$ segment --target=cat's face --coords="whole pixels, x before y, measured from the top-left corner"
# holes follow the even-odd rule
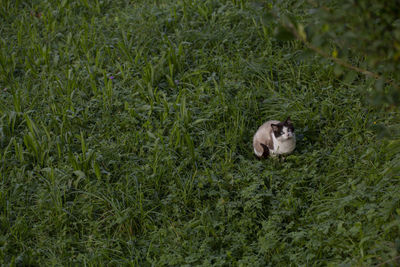
[[[295,137],[294,131],[294,127],[289,117],[283,122],[281,122],[277,124],[271,124],[272,130],[273,128],[273,133],[275,137],[278,141],[282,141],[290,139]]]

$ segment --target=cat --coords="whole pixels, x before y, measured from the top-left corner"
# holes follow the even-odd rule
[[[294,127],[292,122],[289,117],[283,122],[272,120],[268,121],[259,127],[253,138],[253,146],[255,155],[260,158],[264,157],[280,155],[285,155],[291,153],[295,149],[296,143],[296,139],[294,131]]]

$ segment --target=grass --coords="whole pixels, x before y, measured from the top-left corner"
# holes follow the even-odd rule
[[[261,2],[233,1],[107,1],[22,1],[0,0],[0,173],[0,264],[13,266],[36,265],[130,265],[134,266],[211,265],[220,266],[335,265],[354,266],[379,265],[394,266],[400,262],[400,175],[399,139],[393,130],[399,123],[399,113],[370,106],[363,101],[370,84],[361,78],[349,85],[334,75],[334,65],[314,58],[301,60],[302,47],[299,43],[278,41],[272,35],[275,26],[262,19],[266,8]],[[256,159],[252,153],[251,138],[260,124],[269,119],[285,119],[289,115],[294,122],[299,142],[295,152],[284,161]],[[389,137],[380,137],[384,126]]]

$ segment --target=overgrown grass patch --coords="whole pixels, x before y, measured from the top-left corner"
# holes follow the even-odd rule
[[[301,60],[299,55],[304,48],[298,43],[277,41],[272,35],[275,26],[262,21],[263,4],[243,1],[83,1],[34,1],[30,4],[20,1],[0,1],[0,14],[4,21],[0,27],[0,173],[1,177],[0,214],[0,260],[2,264],[31,265],[108,264],[157,265],[236,265],[240,266],[291,265],[367,265],[378,264],[398,257],[400,248],[399,138],[391,134],[384,138],[378,136],[380,125],[390,129],[399,125],[399,114],[366,105],[363,100],[369,84],[361,80],[347,85],[335,77],[332,65],[315,59]],[[284,160],[257,160],[253,154],[251,139],[258,126],[267,119],[284,119],[289,115],[294,121],[298,142],[295,152]],[[388,262],[388,266],[398,263],[398,259]]]

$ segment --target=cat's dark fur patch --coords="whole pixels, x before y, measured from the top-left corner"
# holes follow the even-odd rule
[[[261,157],[266,158],[268,157],[270,152],[269,153],[269,149],[267,145],[261,143],[260,145],[262,146],[264,150],[263,149],[263,153]]]

